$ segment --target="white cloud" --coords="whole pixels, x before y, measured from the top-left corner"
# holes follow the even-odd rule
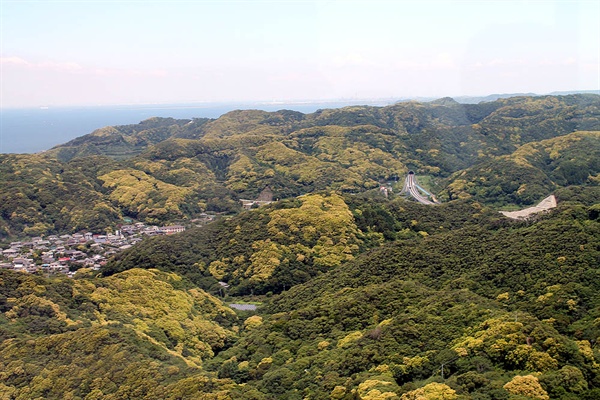
[[[26,66],[30,64],[25,60],[19,57],[11,56],[13,57],[0,57],[0,64],[5,65],[17,65]]]
[[[63,71],[80,71],[84,68],[82,66],[76,63],[72,62],[58,62],[50,61],[36,62],[32,62],[16,56],[11,56],[7,57],[0,57],[0,64],[9,66],[22,67],[30,69],[40,70]]]

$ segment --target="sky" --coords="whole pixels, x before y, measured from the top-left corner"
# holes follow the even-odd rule
[[[0,108],[201,102],[293,101],[486,95],[494,93],[549,93],[555,91],[600,89],[600,0],[576,1],[455,1],[401,0],[291,1],[225,0],[221,1],[45,0],[0,0]]]

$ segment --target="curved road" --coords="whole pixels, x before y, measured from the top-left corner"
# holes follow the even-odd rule
[[[422,195],[417,186],[418,186],[416,182],[414,173],[409,173],[406,178],[404,186],[403,191],[408,193],[416,200],[421,204],[430,205],[436,204],[427,198]]]

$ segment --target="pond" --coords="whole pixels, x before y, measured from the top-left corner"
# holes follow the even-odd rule
[[[257,306],[253,304],[244,304],[233,303],[229,304],[229,307],[239,310],[248,311],[255,311],[257,308]]]

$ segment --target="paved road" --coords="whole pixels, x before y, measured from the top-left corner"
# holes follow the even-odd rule
[[[413,173],[409,173],[406,178],[403,191],[407,192],[416,200],[422,204],[429,205],[436,204],[427,198],[422,195],[418,188],[415,180],[415,176]]]

